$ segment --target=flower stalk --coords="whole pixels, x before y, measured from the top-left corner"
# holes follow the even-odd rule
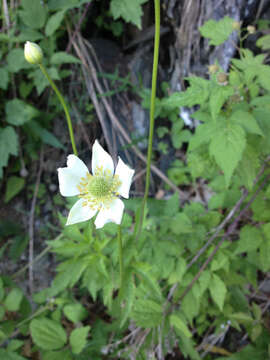
[[[118,225],[118,243],[119,261],[120,278],[120,282],[119,289],[121,291],[123,283],[123,251],[122,240],[122,236],[121,225]]]
[[[42,72],[49,82],[51,86],[55,92],[64,110],[66,118],[69,131],[69,134],[72,146],[73,152],[75,155],[79,155],[78,154],[75,142],[72,124],[69,112],[65,101],[64,98],[60,92],[56,85],[51,78],[48,73],[46,69],[43,65],[42,63],[39,63],[40,68]]]
[[[141,206],[140,218],[139,222],[138,231],[136,237],[137,240],[140,235],[141,231],[144,217],[145,208],[149,192],[150,181],[151,167],[152,150],[153,144],[154,126],[155,120],[155,107],[156,89],[157,83],[158,61],[159,53],[160,31],[160,0],[154,0],[155,14],[155,29],[154,52],[153,59],[152,82],[152,86],[150,108],[150,119],[149,134],[148,143],[147,160],[146,177],[145,190],[144,195]]]

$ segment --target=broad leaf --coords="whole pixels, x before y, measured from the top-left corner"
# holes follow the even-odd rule
[[[192,335],[187,326],[184,322],[180,317],[179,315],[175,313],[170,316],[170,325],[174,327],[175,329],[175,330],[179,331],[187,337],[190,338],[192,337]]]
[[[20,126],[29,121],[40,114],[38,110],[37,110],[32,106],[18,99],[14,99],[7,102],[6,101],[5,109],[6,115],[6,119],[8,123],[16,126]]]
[[[234,112],[233,112],[230,118],[230,119],[232,123],[240,125],[246,132],[256,134],[263,136],[263,133],[258,124],[255,118],[251,113],[245,111],[239,110]]]
[[[45,5],[42,5],[41,1],[37,0],[22,0],[21,2],[23,9],[20,13],[20,17],[21,17],[26,26],[30,27],[32,29],[39,29],[43,27],[45,23],[46,19],[47,13]]]
[[[9,176],[7,183],[5,195],[5,203],[7,203],[20,192],[23,188],[25,184],[25,179],[20,177],[14,176],[10,177]]]
[[[242,157],[243,152],[245,148],[246,143],[245,132],[239,125],[235,124],[226,124],[226,119],[221,118],[220,121],[223,121],[222,126],[218,128],[210,143],[209,147],[209,151],[210,155],[214,156],[216,162],[223,171],[225,176],[226,185],[229,186],[233,173]]]
[[[71,55],[66,53],[67,52],[57,52],[53,54],[50,60],[51,64],[56,65],[67,63],[81,63],[81,61],[77,58]]]
[[[83,327],[77,328],[72,331],[70,335],[70,343],[72,350],[73,353],[76,354],[80,354],[85,346],[87,341],[87,337],[90,329],[90,326],[87,326]]]
[[[46,25],[45,32],[46,36],[50,36],[54,34],[54,33],[59,27],[60,26],[65,14],[65,10],[63,10],[56,13],[51,16],[50,17]]]
[[[53,320],[45,318],[38,318],[40,319],[35,319],[31,321],[30,326],[31,335],[34,343],[42,349],[47,350],[56,350],[62,348],[66,344],[67,340],[67,336],[65,331],[61,324]]]
[[[7,166],[8,160],[10,155],[17,155],[18,153],[18,138],[16,133],[13,128],[9,126],[3,129],[0,128],[0,178],[2,177],[3,173],[3,167]]]
[[[209,288],[211,295],[212,298],[219,308],[221,312],[223,309],[225,298],[227,291],[227,289],[224,283],[217,274],[212,274],[212,277]]]

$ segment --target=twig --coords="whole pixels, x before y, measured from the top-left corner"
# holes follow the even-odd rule
[[[29,286],[31,296],[33,293],[33,266],[34,258],[33,260],[34,250],[34,215],[36,203],[37,196],[40,183],[40,181],[43,165],[43,148],[41,148],[40,155],[39,169],[38,172],[34,191],[29,218]]]
[[[101,99],[111,119],[114,126],[118,129],[120,133],[128,144],[132,143],[131,139],[117,118],[108,103],[107,99],[103,96]],[[180,195],[182,202],[188,199],[187,195],[183,192],[174,184],[169,180],[167,176],[154,165],[151,166],[152,171],[158,176],[166,183],[176,192]],[[130,145],[136,155],[145,163],[147,162],[146,158],[141,151],[134,145]],[[102,90],[95,73],[92,74],[94,83],[99,93],[102,93]],[[88,67],[83,58],[81,58],[81,53],[78,49],[77,43],[73,41],[73,45],[78,55],[81,59],[84,65]],[[78,41],[82,47],[83,43],[82,37],[78,35]]]
[[[198,280],[204,270],[212,260],[214,256],[228,236],[234,231],[239,221],[243,215],[249,208],[252,203],[256,198],[258,194],[269,180],[270,180],[270,176],[269,174],[259,187],[255,193],[244,208],[235,219],[231,225],[229,227],[226,233],[218,243],[215,248],[210,255],[203,264],[198,272],[191,282],[180,297],[179,301],[180,303],[183,299],[191,289],[196,281]]]
[[[206,243],[198,252],[192,259],[187,266],[187,270],[191,267],[213,242],[220,232],[234,216],[239,210],[241,205],[248,196],[249,194],[248,190],[245,189],[240,199],[226,217],[216,229],[216,230]],[[260,170],[253,183],[254,187],[258,182],[266,167],[269,160],[269,158],[267,158]],[[178,287],[180,283],[175,283],[172,287],[169,292],[167,299],[169,302],[172,298],[174,293]]]

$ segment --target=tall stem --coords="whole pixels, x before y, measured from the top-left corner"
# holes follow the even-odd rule
[[[157,82],[158,62],[159,51],[160,33],[160,0],[154,0],[155,10],[155,30],[154,53],[153,59],[152,80],[152,86],[150,108],[150,121],[149,132],[148,145],[147,158],[146,179],[144,196],[142,201],[140,217],[138,230],[136,238],[138,238],[141,232],[146,204],[149,192],[150,181],[151,165],[152,151],[153,141],[155,114],[155,109],[156,87]]]
[[[123,283],[123,253],[122,238],[121,225],[118,225],[118,237],[119,257],[119,261],[120,279],[120,285],[119,287],[120,291],[121,291]]]
[[[63,108],[65,113],[68,126],[70,139],[71,141],[73,152],[76,156],[78,154],[77,152],[72,125],[71,119],[69,113],[66,103],[62,95],[57,87],[49,75],[44,66],[40,63],[39,65],[42,72],[49,82],[56,94]]]

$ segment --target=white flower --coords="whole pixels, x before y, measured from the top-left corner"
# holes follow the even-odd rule
[[[124,204],[122,200],[120,200],[119,195],[125,198],[129,198],[129,192],[134,170],[125,165],[120,157],[114,173],[114,165],[111,157],[100,145],[96,139],[93,146],[92,153],[92,175],[90,174],[86,165],[76,155],[69,155],[67,161],[67,167],[58,169],[58,173],[60,192],[62,196],[78,196],[79,200],[74,204],[69,213],[66,225],[69,225],[88,220],[95,216],[98,211],[95,222],[96,228],[102,228],[107,222],[113,222],[120,225],[123,216]]]

